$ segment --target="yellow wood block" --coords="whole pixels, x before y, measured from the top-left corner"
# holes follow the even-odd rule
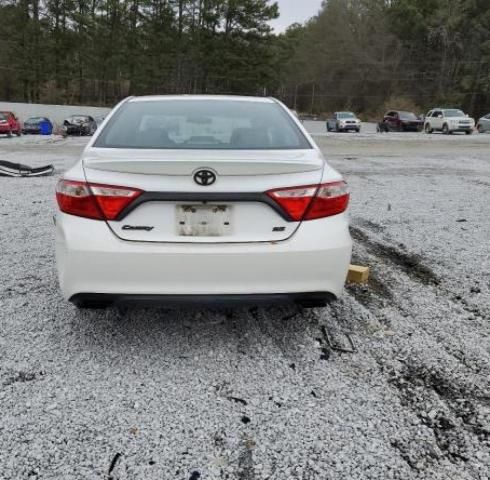
[[[347,279],[347,283],[367,283],[369,278],[369,267],[360,266],[350,264]]]

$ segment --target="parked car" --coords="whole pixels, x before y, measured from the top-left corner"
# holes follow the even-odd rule
[[[420,131],[423,127],[423,120],[414,113],[407,111],[399,111],[393,110],[387,112],[384,116],[382,122],[379,123],[378,127],[378,131],[382,131],[386,132],[393,131],[399,132],[410,131]]]
[[[477,124],[476,127],[479,133],[482,133],[490,131],[490,113],[479,119]]]
[[[327,119],[326,124],[327,130],[328,132],[332,131],[341,132],[350,131],[354,131],[359,132],[361,127],[361,121],[357,118],[355,114],[351,112],[335,112],[331,118]]]
[[[93,135],[97,129],[97,123],[92,116],[84,115],[73,115],[64,120],[63,125],[63,130],[66,135]]]
[[[41,133],[49,135],[53,132],[53,125],[51,121],[46,117],[31,117],[24,122],[22,130],[24,134],[41,134]]]
[[[94,119],[97,125],[97,128],[99,128],[101,124],[102,124],[105,119],[105,115],[101,115],[103,116],[98,116],[94,117]]]
[[[0,114],[0,134],[5,134],[10,137],[13,134],[20,136],[21,134],[21,125],[19,120],[13,112],[7,111],[2,111]]]
[[[450,109],[436,108],[429,111],[426,116],[424,124],[424,131],[427,133],[431,133],[435,131],[441,131],[445,134],[451,134],[455,132],[463,132],[467,134],[472,134],[475,126],[474,119],[465,114],[462,110],[456,109]]]
[[[59,280],[64,297],[79,307],[98,308],[112,304],[136,302],[220,304],[290,302],[306,306],[323,305],[341,294],[350,262],[352,245],[346,211],[349,200],[348,189],[340,174],[326,164],[320,150],[297,118],[281,103],[271,98],[223,96],[130,97],[119,104],[88,143],[79,162],[66,172],[57,185],[56,194],[59,210],[56,216],[56,251]],[[175,124],[179,127],[170,131],[167,127]]]

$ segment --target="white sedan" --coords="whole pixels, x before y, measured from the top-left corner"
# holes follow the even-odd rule
[[[350,260],[352,242],[349,234],[347,210],[350,195],[342,176],[326,163],[319,149],[299,121],[282,103],[270,98],[223,96],[149,96],[128,98],[119,104],[108,116],[87,145],[78,163],[64,174],[55,189],[59,210],[56,216],[56,254],[60,286],[64,297],[80,308],[99,308],[118,303],[199,304],[247,304],[291,302],[306,306],[320,306],[341,295]]]

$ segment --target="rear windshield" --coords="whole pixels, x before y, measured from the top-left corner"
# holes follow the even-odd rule
[[[186,100],[141,101],[125,103],[110,120],[95,142],[94,147],[111,148],[176,149],[307,149],[313,148],[295,123],[279,104],[273,103],[232,100]]]
[[[399,112],[399,117],[404,120],[417,120],[418,118],[414,113],[410,112]]]
[[[39,123],[46,120],[45,118],[41,117],[33,117],[26,120],[25,123]]]
[[[89,117],[83,116],[71,116],[66,119],[67,121],[75,123],[80,123],[89,121]]]
[[[355,118],[355,115],[353,113],[349,112],[339,112],[337,115],[338,118]]]

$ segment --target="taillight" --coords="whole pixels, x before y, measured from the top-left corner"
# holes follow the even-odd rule
[[[116,219],[123,209],[142,193],[142,191],[134,188],[96,184],[61,179],[58,183],[56,190],[56,196],[59,207],[62,212],[83,217],[100,220],[112,220]]]
[[[344,181],[340,181],[318,185],[312,185],[271,190],[266,193],[280,205],[293,221],[310,220],[336,215],[345,211],[347,208],[349,200],[349,193],[347,185]]]

